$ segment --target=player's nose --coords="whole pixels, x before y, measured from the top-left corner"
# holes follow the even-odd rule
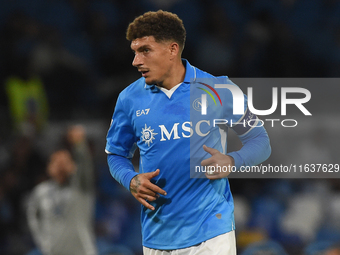
[[[137,67],[143,64],[142,61],[142,60],[139,54],[137,53],[136,53],[133,60],[132,65],[135,67]]]

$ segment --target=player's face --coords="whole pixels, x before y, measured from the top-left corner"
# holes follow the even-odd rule
[[[135,54],[135,56],[132,65],[135,66],[145,79],[145,82],[150,85],[155,84],[162,86],[165,80],[170,77],[170,72],[172,64],[171,57],[170,42],[156,42],[154,36],[146,36],[144,37],[135,39],[131,43],[131,48]]]

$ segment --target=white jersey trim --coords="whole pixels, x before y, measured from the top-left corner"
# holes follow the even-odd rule
[[[182,82],[178,84],[173,87],[169,90],[163,87],[156,86],[161,90],[161,91],[165,93],[168,98],[170,99],[172,95],[176,90],[182,83]]]

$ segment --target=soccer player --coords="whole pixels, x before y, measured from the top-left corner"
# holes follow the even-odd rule
[[[191,160],[198,153],[201,166],[213,166],[234,167],[238,169],[242,166],[259,164],[269,157],[271,150],[268,136],[264,128],[257,124],[249,125],[239,125],[233,128],[244,145],[240,150],[226,154],[226,139],[225,130],[227,126],[209,130],[212,125],[211,120],[202,120],[195,123],[190,118],[196,114],[190,98],[191,88],[195,86],[195,81],[202,79],[215,79],[212,75],[200,70],[181,57],[185,42],[186,33],[182,20],[175,14],[160,10],[156,12],[147,12],[135,19],[127,28],[127,38],[131,43],[131,48],[135,55],[132,64],[141,73],[142,77],[123,90],[118,98],[107,137],[106,149],[110,171],[113,177],[127,189],[142,204],[141,218],[144,254],[236,254],[234,215],[233,201],[227,177],[230,172],[213,172],[213,174],[205,174],[206,178],[190,178]],[[246,108],[243,114],[233,116],[231,94],[220,90],[219,97],[223,111],[218,112],[235,121],[258,123],[257,117]],[[139,173],[135,172],[131,160],[138,145],[140,152],[140,160]],[[207,110],[213,109],[213,104],[209,100]],[[232,85],[227,76],[221,78]],[[204,146],[197,147],[196,140]],[[202,82],[201,86],[212,87]]]

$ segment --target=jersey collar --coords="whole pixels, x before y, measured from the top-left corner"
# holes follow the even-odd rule
[[[189,63],[186,59],[182,59],[182,61],[184,65],[186,68],[186,72],[185,77],[183,82],[186,83],[190,83],[193,79],[195,82],[196,76],[196,68]]]
[[[191,81],[196,79],[196,68],[189,63],[188,60],[184,59],[182,59],[183,65],[185,66],[186,70],[185,78],[184,79],[183,83],[191,84],[190,83]],[[151,89],[149,90],[153,93],[158,93],[160,90],[157,86],[153,84],[154,85],[147,85],[145,82],[144,88],[147,89]]]

